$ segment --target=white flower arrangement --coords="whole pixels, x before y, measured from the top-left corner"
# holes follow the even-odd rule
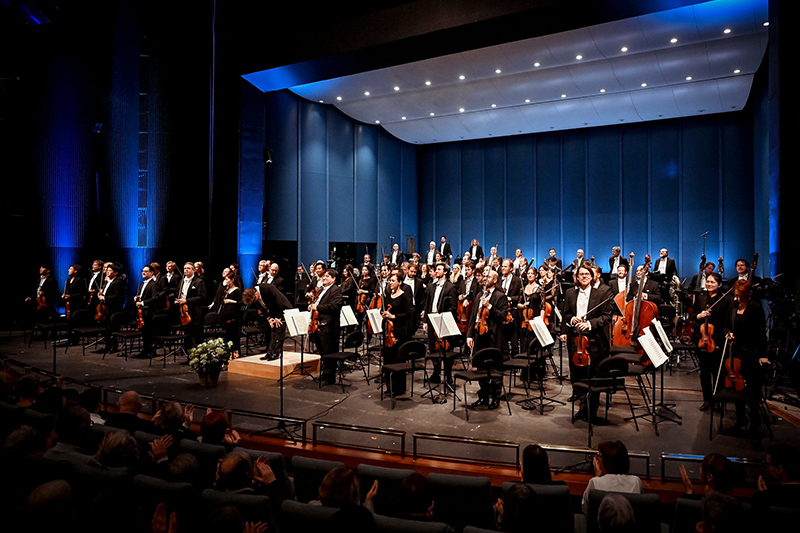
[[[222,338],[217,338],[195,346],[189,352],[189,364],[192,369],[199,372],[205,372],[218,369],[229,361],[233,343],[231,342],[225,343]]]

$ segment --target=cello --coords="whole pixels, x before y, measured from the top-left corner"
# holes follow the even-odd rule
[[[642,350],[637,341],[641,330],[651,325],[653,321],[658,317],[658,306],[652,302],[643,300],[644,287],[646,283],[651,261],[651,256],[647,253],[642,270],[641,277],[638,284],[636,297],[625,305],[625,320],[630,326],[625,336],[625,342],[628,344],[621,344],[624,346],[634,346],[641,354]],[[649,358],[645,358],[643,364],[649,364]]]
[[[621,316],[615,316],[615,319],[612,334],[612,344],[616,346],[626,346],[630,345],[630,341],[626,334],[630,324],[626,321],[625,313],[627,292],[630,286],[631,276],[631,271],[634,265],[634,252],[629,253],[629,265],[626,280],[626,289],[617,293],[614,300]]]

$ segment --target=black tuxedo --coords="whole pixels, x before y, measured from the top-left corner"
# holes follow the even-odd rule
[[[37,281],[37,288],[32,298],[35,302],[40,295],[44,298],[44,304],[52,313],[59,297],[59,288],[56,279],[52,274],[49,274],[43,279],[41,275]]]
[[[616,271],[613,267],[614,263],[614,258],[612,255],[609,259],[609,272],[611,273],[612,279],[616,276]],[[624,265],[629,269],[629,263],[628,259],[620,255],[619,258],[619,266]]]
[[[425,252],[424,261],[426,263],[429,265],[434,265],[435,261],[435,255],[438,250],[436,249],[430,249]]]
[[[282,277],[278,275],[273,278],[271,282],[270,282],[268,277],[263,281],[276,287],[280,293],[285,293],[285,283]]]
[[[666,272],[667,280],[671,280],[673,276],[677,276],[677,270],[676,265],[674,259],[667,257],[666,260]],[[660,272],[660,266],[664,258],[659,257],[655,262],[652,269],[653,272]]]
[[[495,287],[488,298],[491,307],[487,320],[488,332],[483,335],[478,335],[477,326],[478,312],[480,308],[480,300],[476,301],[471,312],[470,323],[466,337],[474,339],[473,354],[484,348],[491,347],[498,348],[503,354],[504,358],[508,358],[508,347],[504,333],[504,325],[508,310],[508,301],[506,296],[499,287]],[[497,377],[492,381],[482,377],[479,381],[480,387],[478,394],[480,399],[487,401],[490,395],[496,401],[501,389],[501,377]]]
[[[607,286],[608,286],[614,296],[620,292],[619,288],[618,279],[616,275],[613,275]],[[625,278],[622,282],[626,282]]]
[[[484,258],[484,253],[482,247],[479,245],[475,246],[470,246],[469,250],[470,254],[470,259],[473,263],[477,263],[479,260]]]
[[[661,305],[664,303],[662,298],[659,284],[652,280],[648,279],[645,284],[642,293],[646,295],[645,299],[654,303],[657,305]],[[630,301],[638,294],[638,280],[632,280],[629,290],[627,294],[626,301]]]
[[[522,284],[521,280],[518,276],[511,274],[507,289],[504,288],[504,277],[498,279],[497,287],[502,289],[506,294],[508,301],[508,306],[514,321],[505,325],[505,337],[511,344],[511,350],[516,354],[519,350],[518,334],[519,314],[519,310],[517,306],[520,300],[522,289]]]
[[[609,355],[610,344],[607,334],[607,328],[612,316],[612,303],[608,301],[601,305],[610,295],[611,291],[609,287],[601,285],[598,289],[592,288],[590,291],[585,320],[589,322],[591,329],[582,335],[589,341],[588,348],[591,359],[589,366],[578,366],[574,364],[575,340],[578,335],[571,323],[573,318],[578,317],[577,301],[580,290],[577,286],[568,290],[565,294],[562,328],[562,334],[566,334],[568,338],[569,361],[571,378],[572,383],[590,378],[601,361]],[[592,416],[596,415],[598,404],[598,397],[593,397],[591,402],[592,406]]]
[[[167,302],[171,306],[177,295],[177,292],[182,280],[182,276],[176,271],[174,271],[170,280],[168,273],[161,275],[159,281],[159,286],[160,292],[159,296],[162,300],[162,305],[166,306]]]
[[[562,259],[556,258],[556,262],[555,266],[559,271],[563,269],[562,263]],[[543,260],[542,265],[549,267],[550,267],[550,258],[549,256]]]
[[[440,242],[437,247],[437,249],[441,254],[444,260],[448,265],[451,264],[452,256],[451,248],[450,244],[446,242],[442,243]]]
[[[473,275],[472,281],[470,285],[469,291],[467,291],[467,280],[463,279],[459,282],[458,287],[458,295],[465,295],[465,300],[471,302],[476,301],[480,296],[481,286],[477,280]]]
[[[91,307],[97,304],[97,293],[102,289],[102,285],[104,280],[102,270],[96,272],[92,271],[90,276],[87,281],[87,287],[90,292],[88,296],[88,303]]]
[[[87,307],[87,295],[88,297],[86,283],[82,278],[75,276],[66,282],[64,294],[67,295],[71,313],[77,310],[84,309]]]
[[[278,319],[282,322],[271,328],[271,339],[268,353],[273,354],[279,354],[281,350],[283,342],[286,336],[286,326],[284,316],[284,312],[288,309],[294,308],[293,306],[283,293],[273,284],[263,283],[256,288],[259,292],[261,304],[266,308],[268,317]]]
[[[108,280],[104,283],[103,288],[100,292],[104,294],[104,300],[106,308],[107,316],[109,319],[115,313],[123,311],[125,300],[125,291],[126,283],[118,274],[115,278]]]
[[[207,300],[206,295],[205,283],[199,276],[194,275],[189,282],[185,292],[183,287],[186,280],[184,279],[178,284],[175,298],[180,299],[181,295],[185,297],[188,312],[191,318],[191,323],[186,327],[196,345],[203,342],[203,309]]]
[[[159,299],[160,292],[156,280],[151,278],[147,283],[142,292],[142,288],[144,284],[144,280],[140,282],[137,288],[136,295],[147,309],[148,315],[156,314],[160,311],[159,307],[160,297]]]
[[[393,250],[390,255],[390,264],[401,265],[405,260],[405,254],[399,250]]]
[[[424,299],[424,309],[427,326],[428,341],[429,351],[434,352],[435,334],[435,329],[428,316],[434,313],[434,302],[436,305],[436,313],[441,314],[448,312],[452,314],[453,318],[457,320],[457,313],[458,291],[453,283],[445,279],[442,283],[441,289],[437,298],[436,294],[437,290],[437,283],[431,283],[427,286]],[[449,358],[444,361],[445,376],[449,377],[452,371],[453,359]],[[434,376],[439,376],[441,371],[440,361],[434,361]]]
[[[340,314],[343,304],[343,298],[341,288],[332,283],[327,289],[323,288],[324,292],[317,302],[318,324],[318,329],[312,336],[317,347],[319,355],[325,355],[338,352],[339,348],[340,322]],[[336,366],[335,362],[323,361],[320,378],[325,383],[333,383]]]

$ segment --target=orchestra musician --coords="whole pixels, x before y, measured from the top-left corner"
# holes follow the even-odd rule
[[[338,273],[335,269],[328,269],[323,272],[318,268],[317,273],[321,283],[320,293],[315,300],[309,303],[308,310],[317,313],[318,330],[312,334],[312,338],[317,348],[319,355],[324,355],[339,352],[340,321],[340,314],[343,304],[343,298],[341,290],[336,284]],[[323,384],[335,384],[336,362],[324,360],[321,365],[320,378]],[[322,265],[319,261],[318,266]]]
[[[286,292],[286,289],[284,279],[279,275],[280,267],[277,262],[274,262],[269,265],[268,272],[265,282],[269,284],[273,285],[277,288],[279,292],[284,293]]]
[[[651,301],[657,305],[662,305],[663,301],[659,284],[648,277],[643,288],[642,297],[643,295],[643,300]],[[642,277],[643,265],[639,265],[636,270],[636,279],[631,282],[628,293],[627,294],[626,301],[632,301],[638,292],[638,285]]]
[[[142,335],[143,349],[139,357],[148,357],[153,348],[153,330],[152,317],[158,312],[159,294],[159,289],[155,280],[153,270],[150,265],[145,265],[141,272],[142,280],[137,288],[136,294],[133,299],[134,303],[134,321],[138,320],[138,314],[141,309],[143,324],[141,330]]]
[[[503,331],[508,309],[508,301],[506,296],[497,286],[499,276],[496,271],[486,268],[483,275],[484,288],[479,301],[474,303],[471,315],[469,327],[467,331],[467,346],[475,353],[486,347],[493,347],[499,349],[507,359],[508,355],[508,345],[505,339]],[[472,404],[472,408],[487,404],[490,410],[498,409],[499,405],[499,394],[501,389],[500,376],[490,382],[486,377],[479,380],[480,388],[478,394],[478,400]],[[478,326],[483,309],[488,310],[488,316],[486,320],[487,329],[485,333],[481,335]]]
[[[431,314],[451,313],[455,319],[457,310],[458,294],[457,289],[453,283],[447,279],[447,264],[440,262],[435,266],[433,279],[426,288],[423,315],[424,321],[423,328],[428,337],[429,350],[433,353],[436,335],[434,327],[429,318]],[[435,369],[429,379],[430,383],[441,383],[442,359],[434,361]],[[444,374],[446,382],[452,382],[452,374],[453,358],[444,358]]]
[[[94,308],[98,302],[97,294],[102,288],[104,277],[104,262],[101,260],[94,260],[91,269],[92,274],[87,284],[88,292],[88,303],[90,308]]]
[[[469,250],[470,256],[470,260],[474,263],[476,263],[483,259],[484,259],[484,253],[482,248],[479,243],[478,239],[473,239],[470,246]]]
[[[415,263],[411,262],[408,266],[406,275],[403,281],[404,285],[408,286],[411,290],[412,304],[415,310],[414,315],[409,324],[409,329],[413,334],[418,328],[420,316],[424,309],[425,301],[425,286],[417,275],[418,273],[418,267]]]
[[[443,263],[444,261],[449,267],[452,263],[453,256],[450,245],[447,241],[446,237],[443,234],[440,239],[440,245],[438,246],[438,250],[441,254]]]
[[[710,409],[710,403],[713,392],[713,382],[718,370],[725,339],[725,326],[728,309],[733,298],[730,294],[723,294],[721,275],[709,271],[704,280],[705,289],[697,297],[694,307],[695,312],[694,319],[696,325],[693,329],[693,341],[699,345],[702,338],[701,326],[709,325],[705,332],[707,341],[713,342],[714,349],[710,352],[702,345],[698,352],[701,387],[704,400],[699,410],[704,411]]]
[[[355,307],[357,296],[357,287],[352,264],[347,264],[342,271],[342,280],[340,284],[340,288],[343,296],[343,305],[345,306],[349,305]]]
[[[501,272],[502,278],[498,284],[507,297],[508,305],[512,321],[504,325],[504,333],[506,340],[511,343],[511,353],[515,354],[519,352],[519,338],[518,331],[520,322],[518,306],[522,289],[522,283],[519,277],[513,274],[513,262],[510,258],[502,261]]]
[[[126,284],[120,275],[121,267],[116,263],[106,263],[106,279],[102,288],[97,294],[97,298],[101,304],[105,307],[105,312],[107,329],[104,335],[104,342],[105,346],[101,353],[115,353],[119,351],[116,338],[111,335],[110,322],[110,318],[116,313],[123,312],[125,301]]]
[[[177,271],[177,267],[175,261],[168,261],[166,264],[166,272],[162,277],[160,281],[160,297],[163,303],[162,304],[164,309],[170,308],[180,285],[182,276]]]
[[[40,266],[39,271],[39,277],[37,281],[37,287],[32,296],[26,298],[25,302],[32,302],[37,305],[33,308],[38,310],[38,312],[46,312],[47,316],[54,316],[56,303],[59,293],[59,288],[55,277],[51,274],[52,268],[52,264],[46,263]]]
[[[187,339],[187,347],[191,348],[203,342],[203,315],[202,310],[204,305],[206,305],[206,291],[204,281],[196,275],[193,262],[185,262],[183,269],[184,275],[179,285],[176,297],[174,302],[180,311],[180,306],[186,305],[191,321],[188,325],[187,331],[190,335]]]
[[[496,263],[498,267],[502,258],[498,255],[496,246],[492,246],[490,249],[490,253],[488,257],[485,258],[485,263],[490,267],[494,268]],[[499,268],[494,270],[499,272]]]
[[[610,346],[606,331],[606,327],[611,318],[611,302],[607,298],[610,291],[592,288],[594,274],[589,265],[585,264],[578,267],[576,274],[576,286],[566,291],[564,305],[561,340],[568,343],[569,354],[570,378],[573,383],[591,378],[600,362],[608,356]],[[585,402],[587,398],[572,398],[581,400],[581,408],[575,416],[575,420],[591,417],[592,423],[602,423],[597,417],[597,410],[599,403],[599,393],[593,393],[591,400],[591,412],[588,412]],[[580,341],[582,337],[588,341],[587,351],[590,357],[590,363],[585,366],[575,364],[576,338]]]
[[[739,280],[745,280],[750,281],[754,289],[759,287],[762,282],[762,279],[750,272],[750,264],[746,259],[741,258],[736,260],[735,265],[737,276],[734,278],[728,280],[723,284],[728,288],[733,287],[735,282]]]
[[[612,254],[609,258],[609,272],[616,273],[619,266],[622,265],[626,265],[626,272],[629,268],[629,263],[627,258],[621,256],[621,247],[615,245],[612,249]]]
[[[85,281],[80,276],[81,265],[76,264],[72,264],[68,271],[68,278],[65,284],[64,292],[61,297],[65,302],[69,302],[70,314],[77,310],[85,309],[87,305],[87,289]]]
[[[274,285],[265,282],[252,288],[246,289],[242,294],[241,299],[246,305],[250,305],[254,302],[265,311],[271,334],[270,343],[266,353],[260,359],[269,361],[279,359],[286,336],[286,326],[284,312],[293,307],[288,298]]]
[[[437,250],[436,249],[436,244],[434,241],[430,241],[429,248],[426,252],[424,258],[424,262],[428,265],[431,269],[435,263]]]
[[[761,423],[761,416],[759,408],[761,395],[760,389],[763,381],[763,374],[770,361],[767,357],[767,343],[764,310],[760,303],[752,300],[752,283],[748,280],[737,280],[734,285],[734,303],[729,306],[725,324],[726,337],[731,345],[733,357],[741,362],[740,373],[745,382],[743,393],[751,395],[752,402],[736,402],[736,423],[727,431],[732,434],[737,434],[746,427],[750,434],[758,433]],[[718,388],[722,387],[724,376],[721,376]],[[722,354],[727,359],[728,355]]]
[[[384,344],[381,351],[384,363],[389,364],[397,362],[399,347],[410,339],[413,333],[409,330],[416,312],[411,300],[410,291],[406,291],[402,282],[402,274],[393,271],[387,278],[387,286],[381,314],[383,318],[383,329],[385,336],[388,332],[388,323],[391,322],[394,341],[391,347]],[[387,381],[388,376],[384,376],[384,381],[387,385],[386,390],[396,395],[406,393],[406,375],[402,373],[395,373],[392,377],[391,392]]]
[[[239,264],[237,263],[231,263],[229,267],[232,276],[237,287],[239,287],[240,291],[244,291],[244,284],[243,279],[240,273]]]
[[[269,265],[267,261],[263,259],[259,261],[257,269],[256,277],[255,281],[256,285],[263,283],[268,276],[269,272]]]
[[[404,254],[400,250],[399,243],[393,244],[391,255],[389,255],[389,259],[388,263],[397,265],[401,264],[404,260]]]
[[[666,280],[670,281],[673,277],[678,275],[676,264],[674,259],[668,257],[668,251],[665,247],[660,250],[660,255],[653,265],[653,271],[662,274],[666,276]]]
[[[578,267],[588,260],[584,256],[584,249],[578,249],[576,253],[576,258],[572,261],[571,265],[572,265],[573,272],[576,272]]]
[[[526,284],[521,288],[520,297],[517,304],[518,311],[521,315],[521,322],[525,321],[524,315],[526,310],[531,310],[530,315],[531,319],[536,316],[545,317],[545,311],[542,298],[543,289],[537,280],[537,268],[528,268],[525,277]],[[533,331],[526,327],[521,323],[520,326],[520,347],[528,347],[535,337]]]
[[[543,265],[546,265],[552,268],[555,267],[559,271],[563,269],[562,263],[561,259],[556,257],[556,250],[553,248],[549,248],[549,256],[543,260]]]
[[[610,288],[613,295],[626,291],[627,289],[628,263],[620,263],[618,267],[613,272],[617,273],[611,280],[608,286]]]

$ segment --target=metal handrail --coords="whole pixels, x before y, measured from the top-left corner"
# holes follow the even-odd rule
[[[561,446],[545,444],[538,444],[545,450],[565,453],[591,455],[597,454],[597,450],[592,448],[572,446]],[[646,479],[651,480],[650,461],[650,452],[646,451],[632,451],[628,450],[628,456],[631,458],[644,460],[646,467]]]
[[[477,439],[469,437],[452,436],[426,433],[413,433],[413,455],[414,459],[421,457],[445,458],[458,461],[471,462],[476,462],[473,460],[446,455],[424,454],[418,453],[418,440],[432,440],[459,443],[464,444],[514,449],[515,453],[515,458],[514,462],[481,460],[480,462],[505,466],[513,466],[519,470],[520,450],[520,444],[514,442],[483,439]]]
[[[350,424],[344,424],[329,422],[316,421],[312,423],[312,445],[315,446],[319,443],[326,444],[333,444],[350,448],[363,449],[377,451],[388,454],[397,453],[396,451],[390,450],[383,448],[368,446],[364,446],[320,440],[318,436],[318,430],[327,428],[360,433],[367,433],[381,435],[389,435],[400,439],[400,452],[401,457],[405,457],[406,451],[405,443],[406,431],[390,429],[361,426]]]
[[[675,478],[667,478],[666,473],[666,464],[669,462],[676,461],[698,463],[702,463],[705,456],[693,454],[684,454],[661,452],[661,476],[662,480],[671,479]],[[745,466],[753,466],[764,467],[764,461],[735,457],[726,457],[733,463]]]

